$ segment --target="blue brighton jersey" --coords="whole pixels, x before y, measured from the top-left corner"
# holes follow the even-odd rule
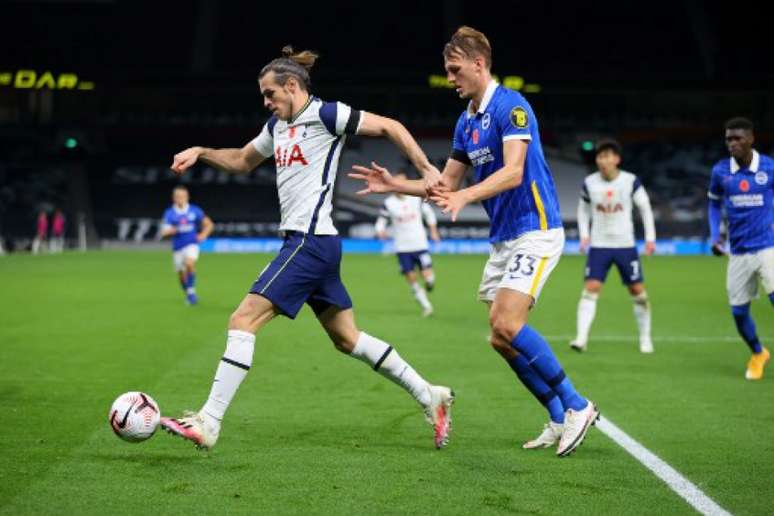
[[[483,205],[491,221],[490,243],[512,240],[529,231],[550,229],[562,227],[558,198],[550,171],[542,150],[537,120],[531,107],[523,95],[491,81],[476,113],[472,113],[469,107],[460,117],[456,125],[453,142],[452,157],[474,167],[476,182],[481,182],[504,166],[503,149],[504,141],[519,139],[529,142],[524,167],[522,184],[483,201]]]
[[[190,244],[197,244],[197,233],[201,231],[203,220],[205,215],[202,209],[197,206],[189,203],[187,206],[181,209],[174,205],[167,209],[164,214],[164,224],[175,228],[176,232],[172,238],[172,248],[176,251]]]
[[[733,157],[721,160],[713,168],[708,196],[715,201],[721,201],[725,209],[728,222],[728,233],[732,254],[745,254],[774,246],[774,159],[753,150],[753,158],[748,168],[741,168]]]

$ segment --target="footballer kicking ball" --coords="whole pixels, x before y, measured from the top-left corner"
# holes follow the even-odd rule
[[[151,437],[157,429],[160,419],[160,411],[157,403],[148,395],[142,392],[131,391],[120,395],[113,403],[109,413],[109,423],[114,433],[120,438],[129,442],[138,442],[143,441]]]

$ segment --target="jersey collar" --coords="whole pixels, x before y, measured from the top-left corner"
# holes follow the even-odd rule
[[[186,204],[183,208],[179,208],[177,205],[173,205],[173,208],[177,214],[181,215],[186,213],[189,209],[190,204]]]
[[[486,89],[480,105],[476,113],[484,113],[495,91],[499,84],[493,79],[491,79]],[[473,105],[472,101],[470,101],[467,109],[468,119],[476,114],[473,110]]]
[[[757,173],[759,169],[760,159],[759,153],[753,149],[753,156],[750,164],[748,168],[750,172]],[[733,157],[730,157],[730,170],[732,174],[733,174],[740,170],[741,167]]]

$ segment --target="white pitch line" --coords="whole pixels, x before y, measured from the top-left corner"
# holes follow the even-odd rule
[[[743,342],[740,336],[655,336],[651,339],[656,342],[685,342],[692,343],[715,342]],[[589,342],[598,341],[606,342],[611,341],[625,341],[638,342],[638,337],[635,333],[628,335],[613,335],[589,336]],[[567,340],[574,339],[576,335],[545,335],[544,338],[550,341],[557,340]],[[758,336],[763,341],[767,341],[774,340],[774,337]]]
[[[663,481],[675,492],[701,514],[710,516],[730,516],[730,513],[721,507],[701,490],[672,467],[631,437],[605,417],[600,417],[600,420],[596,423],[596,427],[631,455]]]

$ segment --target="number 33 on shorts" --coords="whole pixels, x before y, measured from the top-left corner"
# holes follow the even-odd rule
[[[537,256],[521,254],[515,254],[509,264],[508,271],[510,278],[513,279],[520,277],[532,276],[536,270],[537,264],[539,264],[541,259]]]

